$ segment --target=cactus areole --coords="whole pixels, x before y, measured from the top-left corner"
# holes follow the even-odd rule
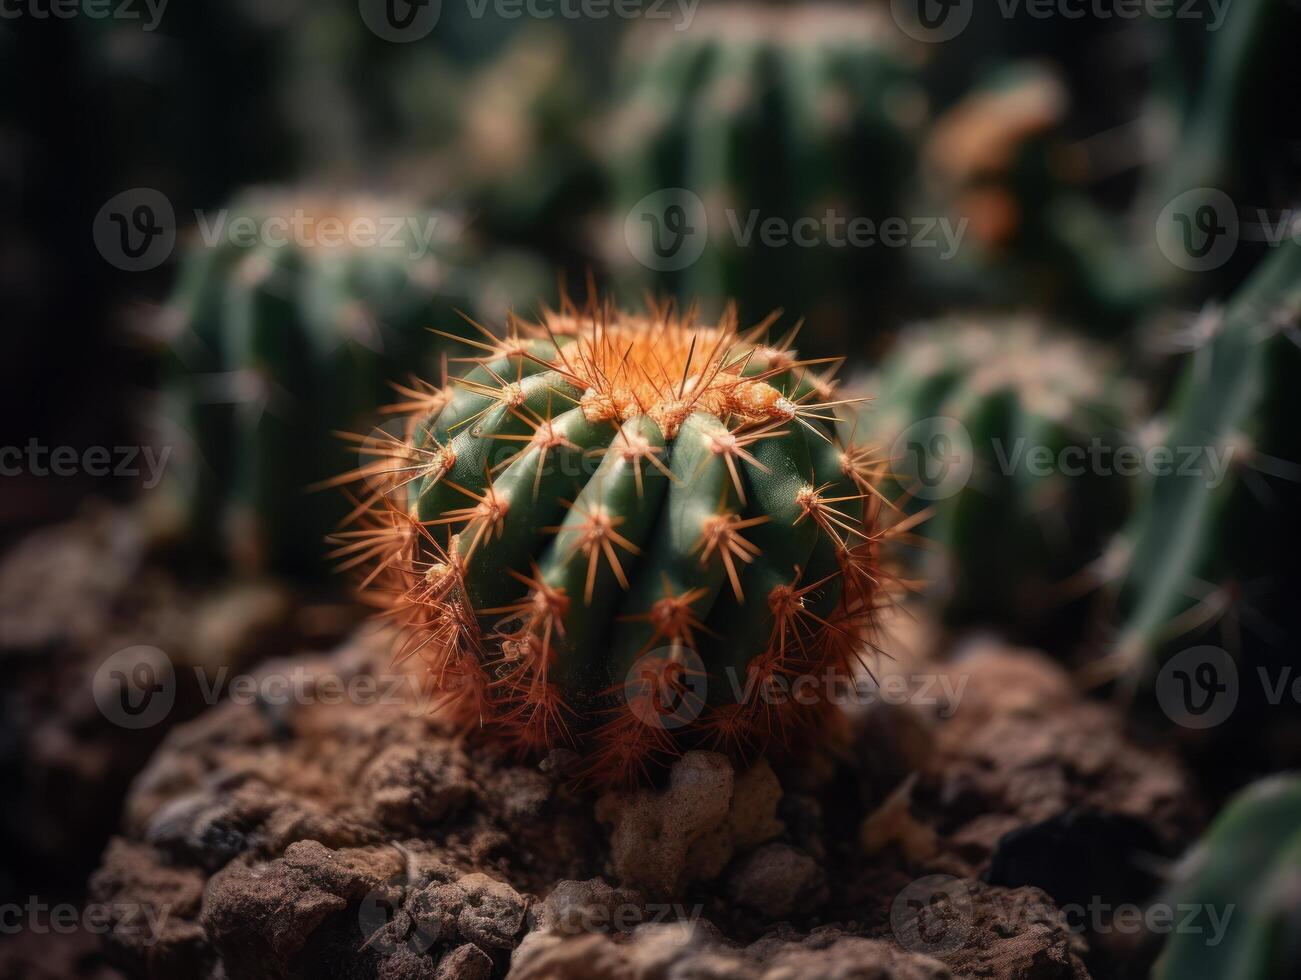
[[[405,436],[360,441],[368,460],[348,478],[362,486],[352,527],[335,537],[343,563],[368,566],[364,586],[403,628],[399,658],[422,657],[438,689],[467,722],[533,753],[571,747],[586,756],[581,771],[602,782],[635,780],[688,747],[705,745],[745,756],[811,727],[850,676],[849,665],[867,649],[884,595],[877,566],[879,501],[871,452],[836,441],[835,363],[801,361],[787,339],[766,347],[767,323],[740,333],[731,314],[713,326],[668,307],[635,317],[605,308],[568,306],[534,324],[514,323],[506,340],[485,333],[464,375],[442,388],[422,384],[407,390]]]

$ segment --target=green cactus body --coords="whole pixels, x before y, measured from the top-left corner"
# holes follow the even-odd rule
[[[350,542],[373,542],[385,573],[371,578],[406,626],[405,651],[422,653],[439,687],[475,721],[529,749],[590,748],[589,773],[627,780],[694,743],[746,751],[817,717],[819,706],[776,707],[767,699],[775,682],[804,672],[843,669],[856,636],[872,624],[877,604],[875,510],[866,503],[869,474],[835,443],[827,424],[832,388],[788,352],[753,347],[728,322],[708,327],[666,311],[648,317],[572,312],[528,331],[546,340],[511,338],[454,387],[442,417],[421,424],[429,441],[396,450],[393,471],[404,475],[411,460],[424,460],[421,479],[392,487]],[[496,376],[495,388],[485,388],[474,374]]]
[[[1301,886],[1301,778],[1282,774],[1254,784],[1232,799],[1199,843],[1177,868],[1176,880],[1162,900],[1166,907],[1198,911],[1197,929],[1175,929],[1152,972],[1153,980],[1262,980],[1298,975],[1301,970],[1301,948],[1297,944]]]
[[[615,230],[629,293],[641,294],[648,288],[699,301],[715,313],[727,297],[736,297],[743,317],[756,319],[774,309],[798,309],[818,328],[818,342],[836,349],[860,323],[853,319],[854,298],[870,294],[878,310],[904,249],[846,244],[849,220],[870,219],[877,234],[884,219],[903,215],[902,195],[913,166],[915,131],[924,122],[926,99],[890,28],[868,9],[815,5],[781,8],[718,8],[700,12],[688,33],[641,31],[632,36],[624,56],[622,94],[609,156],[619,227]],[[665,263],[658,272],[630,260],[624,234],[637,235],[636,255],[649,256],[671,230],[636,221],[625,231],[625,217],[646,195],[677,188],[699,197],[704,209],[687,207],[686,221],[698,237],[697,219],[706,220],[708,241],[700,258],[680,269]],[[793,233],[787,245],[765,236],[764,223],[777,220]],[[829,212],[839,229],[822,224]]]
[[[1301,351],[1295,338],[1301,307],[1301,244],[1289,240],[1262,264],[1222,313],[1204,319],[1168,412],[1169,421],[1163,444],[1179,465],[1155,479],[1115,547],[1120,566],[1115,596],[1118,631],[1111,669],[1128,674],[1133,684],[1150,681],[1169,652],[1193,642],[1214,642],[1252,659],[1254,667],[1272,669],[1293,662],[1288,640],[1296,623],[1295,596],[1287,583],[1297,581],[1297,554],[1284,543],[1295,540],[1301,497],[1301,441],[1295,421],[1301,416]]]
[[[911,512],[932,511],[919,530],[939,546],[919,550],[920,570],[942,601],[944,618],[952,625],[1001,624],[1031,635],[1058,620],[1070,590],[1065,584],[1097,557],[1126,515],[1131,482],[1115,474],[1114,450],[1125,443],[1123,426],[1132,413],[1134,394],[1102,352],[1080,342],[1056,336],[1027,321],[998,326],[955,321],[912,328],[865,386],[875,397],[858,414],[856,425],[889,457],[897,495]]]
[[[484,309],[486,292],[477,289],[445,242],[452,217],[424,214],[395,202],[257,196],[237,204],[226,216],[220,243],[191,248],[162,322],[173,355],[166,380],[162,416],[178,446],[170,487],[194,539],[242,567],[311,575],[323,570],[323,538],[348,511],[336,494],[307,494],[307,488],[340,472],[350,456],[331,432],[369,429],[375,408],[392,398],[390,381],[437,368],[436,354],[443,344],[431,328],[469,329],[455,311]],[[345,243],[338,229],[346,227],[356,238]],[[415,401],[428,396],[427,391],[412,391]]]

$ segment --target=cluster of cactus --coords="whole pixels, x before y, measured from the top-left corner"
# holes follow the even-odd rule
[[[1077,590],[1071,583],[1097,558],[1128,512],[1129,482],[1114,472],[1114,450],[1125,442],[1124,427],[1133,416],[1138,395],[1132,384],[1117,377],[1117,366],[1106,352],[1085,342],[1055,334],[1029,319],[1004,323],[951,320],[911,327],[864,387],[874,398],[857,413],[855,424],[889,460],[895,487],[890,493],[912,514],[928,514],[918,530],[940,547],[918,549],[921,568],[951,625],[1000,624],[1036,635],[1038,628],[1054,623]]]
[[[695,743],[741,753],[789,738],[824,707],[827,700],[773,697],[773,689],[796,677],[848,669],[884,595],[876,560],[880,532],[870,453],[835,441],[835,384],[782,343],[768,348],[727,318],[711,326],[666,307],[637,317],[594,305],[547,315],[540,325],[516,324],[509,338],[481,341],[479,363],[413,414],[407,437],[374,445],[375,460],[351,475],[370,491],[360,527],[337,536],[340,558],[371,560],[366,582],[403,627],[402,658],[420,653],[452,710],[529,752],[570,747],[590,752],[584,771],[599,779],[631,780]]]
[[[1196,637],[1249,657],[1261,670],[1291,664],[1290,636],[1296,635],[1296,602],[1288,583],[1297,579],[1296,551],[1281,544],[1296,538],[1301,507],[1301,439],[1295,422],[1301,415],[1299,321],[1301,317],[1301,243],[1289,240],[1264,262],[1222,311],[1211,310],[1196,319],[1184,336],[1191,351],[1170,406],[1163,444],[1179,465],[1153,479],[1113,550],[1116,636],[1106,672],[1128,676],[1132,684],[1149,682],[1168,653]]]
[[[743,318],[757,318],[775,309],[797,311],[818,326],[818,341],[839,350],[861,325],[855,318],[867,296],[879,310],[906,250],[886,247],[798,247],[761,239],[763,222],[822,221],[829,212],[843,222],[866,219],[876,223],[905,214],[903,200],[914,165],[917,138],[927,112],[925,95],[897,32],[884,12],[860,7],[804,4],[772,7],[727,6],[700,11],[688,32],[644,30],[632,34],[623,57],[620,103],[609,144],[617,229],[613,230],[631,290],[639,295],[648,288],[720,307],[726,298],[737,297]],[[676,190],[694,193],[704,207],[684,215],[694,233],[709,235],[701,256],[685,267],[651,271],[632,260],[625,239],[625,216],[649,194]],[[650,255],[669,230],[646,221],[627,231],[646,238],[637,254]]]
[[[1168,909],[1195,911],[1197,928],[1174,929],[1152,973],[1153,980],[1262,980],[1301,975],[1301,917],[1301,778],[1290,774],[1275,776],[1254,784],[1230,801],[1203,838],[1176,868],[1176,879],[1162,901]]]
[[[221,240],[195,243],[184,259],[178,285],[159,319],[159,332],[170,348],[160,415],[166,441],[175,445],[168,496],[194,543],[243,570],[312,575],[323,570],[324,538],[347,513],[335,494],[307,494],[309,486],[338,473],[348,457],[331,430],[353,430],[393,395],[390,383],[413,371],[435,372],[441,341],[431,328],[460,322],[456,310],[502,312],[483,269],[472,278],[450,243],[456,239],[453,216],[420,211],[400,201],[265,191],[249,195],[210,224]]]
[[[927,286],[964,302],[1025,298],[1027,282],[1037,301],[1077,316],[1092,329],[1118,330],[1163,304],[1197,305],[1240,282],[1261,255],[1262,248],[1250,239],[1272,234],[1290,212],[1289,188],[1295,184],[1295,156],[1287,135],[1294,130],[1271,106],[1270,94],[1296,74],[1286,41],[1301,24],[1296,7],[1267,0],[1244,0],[1223,11],[1224,24],[1210,31],[1202,21],[1171,18],[1145,26],[1166,44],[1153,74],[1158,79],[1145,114],[1168,124],[1151,126],[1148,140],[1081,140],[1066,130],[1070,94],[1057,73],[1039,63],[1011,64],[992,72],[936,121],[925,155],[930,198],[971,221],[962,262],[926,267]],[[1139,184],[1126,219],[1103,204],[1099,186],[1109,176],[1136,170]],[[1254,218],[1260,230],[1248,233],[1246,222]]]

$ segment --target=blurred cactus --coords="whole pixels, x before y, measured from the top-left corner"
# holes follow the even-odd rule
[[[1262,240],[1291,230],[1288,221],[1298,174],[1295,121],[1271,105],[1271,95],[1297,74],[1285,39],[1301,30],[1301,8],[1272,0],[1244,0],[1225,7],[1223,25],[1169,18],[1147,26],[1165,45],[1145,115],[1117,131],[1086,140],[1068,131],[1067,122],[1078,114],[1058,69],[1037,61],[997,69],[941,116],[930,137],[925,158],[929,197],[972,225],[960,262],[925,269],[930,288],[956,302],[1025,300],[1028,282],[1032,299],[1094,329],[1121,330],[1164,304],[1196,305],[1240,283],[1263,252]],[[1124,170],[1135,174],[1126,212],[1101,199],[1098,183]]]
[[[1127,528],[1115,544],[1111,561],[1118,628],[1114,654],[1097,668],[1111,674],[1127,673],[1131,684],[1150,681],[1174,643],[1198,637],[1249,657],[1255,669],[1291,665],[1297,625],[1295,596],[1290,584],[1300,580],[1296,551],[1284,543],[1296,540],[1301,506],[1301,440],[1296,423],[1301,416],[1301,347],[1298,343],[1298,320],[1301,316],[1301,243],[1288,241],[1263,263],[1223,311],[1211,310],[1179,337],[1190,351],[1168,413],[1168,428],[1161,441],[1180,465],[1153,480]]]
[[[247,196],[205,230],[221,239],[212,244],[196,243],[185,258],[177,288],[163,314],[160,329],[174,357],[165,384],[163,421],[179,444],[170,486],[193,538],[242,567],[308,575],[320,570],[325,536],[345,512],[335,494],[306,494],[309,485],[337,473],[347,459],[330,430],[354,428],[392,393],[388,383],[415,371],[434,371],[440,343],[432,328],[467,330],[456,310],[503,314],[509,302],[494,292],[488,267],[470,273],[454,245],[457,235],[452,216],[421,212],[401,202],[342,197],[264,193]]]
[[[831,382],[813,375],[790,349],[759,347],[736,331],[734,320],[707,327],[667,309],[640,316],[570,308],[493,345],[467,375],[430,397],[409,425],[410,438],[376,447],[375,463],[352,474],[368,488],[373,508],[357,530],[340,535],[339,558],[375,562],[368,579],[383,606],[408,627],[401,655],[422,654],[438,688],[472,722],[530,751],[587,747],[592,777],[625,781],[696,743],[742,753],[791,736],[800,723],[818,718],[818,707],[770,699],[771,685],[807,671],[819,677],[856,656],[881,600],[870,464],[864,452],[837,447],[824,424],[838,405]]]
[[[1131,487],[1114,472],[1114,450],[1127,442],[1124,431],[1134,416],[1139,399],[1133,385],[1117,377],[1117,364],[1102,350],[1053,333],[1028,320],[997,325],[957,320],[911,328],[864,387],[874,399],[857,414],[856,427],[890,460],[897,496],[913,514],[931,510],[919,531],[937,545],[922,550],[921,572],[941,601],[944,619],[953,626],[994,625],[1033,635],[1058,618],[1072,591],[1067,583],[1097,558],[1126,515]]]
[[[868,219],[877,235],[884,219],[905,220],[904,195],[914,169],[915,143],[928,111],[925,96],[896,29],[884,12],[862,7],[803,4],[788,7],[733,5],[701,10],[688,32],[644,29],[633,33],[624,51],[619,101],[610,138],[609,165],[617,205],[609,245],[630,294],[658,291],[702,301],[706,311],[718,311],[729,296],[737,299],[743,319],[755,319],[777,308],[806,317],[813,329],[805,338],[822,352],[843,350],[853,331],[864,332],[861,309],[873,309],[881,319],[906,249],[883,246],[848,247],[843,242],[847,221]],[[653,269],[634,261],[628,235],[638,236],[637,251],[649,256],[666,230],[645,222],[628,227],[628,216],[647,195],[677,189],[697,197],[703,207],[686,208],[684,233],[709,236],[702,255],[684,268]],[[827,241],[835,232],[812,230],[813,246],[798,243],[810,231],[794,223],[822,222],[829,215],[840,224],[840,246]],[[764,221],[782,221],[793,239],[786,245],[761,240]],[[662,223],[676,220],[665,208]]]
[[[1175,881],[1161,901],[1167,908],[1196,913],[1198,929],[1175,928],[1152,974],[1153,980],[1273,980],[1301,975],[1301,778],[1291,774],[1275,776],[1248,787],[1227,805],[1195,848],[1180,862]]]

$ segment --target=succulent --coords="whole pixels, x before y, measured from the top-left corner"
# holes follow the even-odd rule
[[[836,443],[828,427],[839,404],[833,384],[783,344],[762,347],[754,333],[738,333],[733,316],[705,326],[693,315],[657,308],[643,316],[567,306],[534,325],[518,324],[507,339],[480,343],[480,362],[416,413],[406,438],[373,447],[377,459],[354,474],[370,492],[361,527],[338,536],[340,558],[368,557],[374,564],[365,581],[404,628],[401,658],[420,653],[452,710],[528,752],[571,747],[588,754],[583,771],[603,780],[631,780],[694,743],[742,753],[788,737],[819,715],[819,706],[772,694],[797,674],[823,678],[856,656],[882,595],[871,453]]]
[[[431,328],[467,329],[455,311],[486,309],[492,290],[467,274],[451,248],[454,218],[420,211],[397,201],[262,192],[246,197],[226,213],[208,218],[215,244],[195,243],[184,259],[179,282],[158,326],[171,350],[161,413],[168,440],[177,443],[168,498],[176,505],[193,541],[244,569],[311,574],[323,568],[324,538],[347,512],[336,494],[307,494],[307,487],[337,473],[349,459],[330,430],[352,430],[392,395],[391,382],[412,371],[434,371],[440,340]],[[353,241],[342,241],[344,222],[357,232]]]
[[[1290,666],[1294,657],[1288,639],[1297,629],[1295,596],[1288,583],[1296,579],[1296,554],[1283,543],[1296,538],[1301,507],[1301,441],[1295,421],[1301,416],[1301,348],[1298,344],[1298,319],[1301,315],[1301,243],[1290,239],[1263,263],[1223,310],[1210,309],[1196,319],[1180,339],[1191,349],[1170,406],[1162,445],[1179,464],[1155,478],[1114,547],[1111,560],[1117,633],[1106,671],[1129,676],[1131,685],[1149,681],[1175,645],[1199,639],[1249,657],[1256,669]]]
[[[1171,304],[1196,305],[1241,282],[1266,249],[1259,239],[1286,232],[1296,171],[1291,109],[1271,107],[1271,95],[1298,73],[1286,41],[1301,25],[1297,7],[1266,0],[1245,0],[1200,19],[1168,18],[1146,25],[1166,49],[1151,73],[1156,82],[1142,117],[1124,127],[1151,134],[1148,141],[1068,132],[1067,121],[1081,114],[1067,99],[1089,94],[1063,84],[1060,71],[1036,62],[1000,66],[940,116],[928,139],[925,170],[931,199],[971,225],[959,261],[926,266],[928,292],[942,292],[952,299],[1025,302],[1027,282],[1034,299],[1078,318],[1089,330],[1121,331],[1142,317]],[[1124,213],[1106,202],[1116,194],[1115,175],[1135,170],[1138,188]],[[1253,237],[1245,231],[1249,220],[1260,230]],[[1091,57],[1086,70],[1098,71]]]
[[[874,398],[857,413],[856,426],[889,458],[896,495],[911,514],[928,514],[919,531],[937,545],[920,551],[921,571],[942,603],[944,617],[951,625],[998,624],[1030,632],[1055,620],[1071,591],[1069,581],[1097,558],[1127,513],[1128,481],[1114,474],[1114,450],[1125,443],[1124,432],[1137,400],[1133,386],[1116,378],[1117,366],[1103,350],[1022,319],[999,325],[960,319],[910,327],[864,387]]]
[[[926,99],[895,28],[881,10],[821,4],[801,4],[787,7],[732,5],[700,11],[688,32],[648,29],[634,32],[624,52],[619,102],[610,139],[611,180],[618,206],[613,236],[630,292],[660,291],[701,300],[709,312],[736,296],[743,318],[757,318],[775,309],[798,310],[819,330],[811,340],[837,351],[862,324],[855,314],[867,295],[879,311],[905,248],[845,246],[847,221],[903,219],[905,186],[913,173],[916,135],[926,116]],[[823,222],[828,214],[841,223],[840,232],[802,228],[798,234],[824,243],[812,246],[761,239],[763,223],[776,219],[796,233],[795,222]],[[699,259],[676,269],[691,253],[672,254],[659,270],[651,269],[676,228],[709,238]],[[625,220],[649,194],[665,192],[664,207],[650,210],[661,222]]]
[[[1301,915],[1301,778],[1289,773],[1255,783],[1231,800],[1201,840],[1176,868],[1176,879],[1162,903],[1178,911],[1183,927],[1174,929],[1152,973],[1153,980],[1267,980],[1301,974]]]

